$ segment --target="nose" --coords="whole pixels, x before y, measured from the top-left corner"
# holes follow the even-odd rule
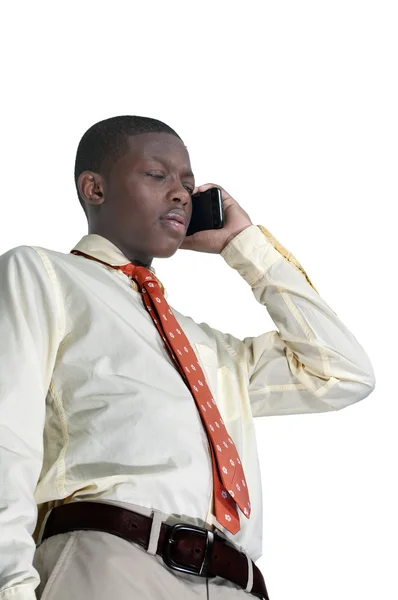
[[[179,201],[186,205],[191,202],[191,194],[183,185],[180,181],[174,181],[169,190],[167,195],[169,201]]]

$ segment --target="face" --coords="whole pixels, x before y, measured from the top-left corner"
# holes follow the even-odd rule
[[[161,133],[148,133],[130,137],[128,152],[114,164],[108,175],[104,176],[90,172],[82,173],[79,178],[79,185],[81,193],[88,203],[98,205],[97,211],[92,211],[94,218],[90,218],[89,233],[96,233],[108,239],[118,247],[132,263],[147,266],[151,264],[153,257],[166,258],[172,256],[177,250],[184,240],[192,212],[192,202],[191,197],[195,184],[188,153],[186,148],[179,138],[171,134]],[[174,208],[185,212],[185,223],[183,227],[177,227],[163,217]]]

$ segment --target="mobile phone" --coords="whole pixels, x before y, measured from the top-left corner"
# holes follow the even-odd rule
[[[218,187],[214,187],[202,192],[192,195],[192,216],[187,231],[186,236],[189,236],[200,231],[214,229],[219,229],[224,227],[224,215],[221,191]]]

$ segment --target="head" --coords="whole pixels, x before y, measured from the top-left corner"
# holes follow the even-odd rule
[[[79,143],[75,164],[75,181],[79,199],[88,220],[89,232],[101,235],[113,243],[135,264],[150,266],[153,257],[166,258],[172,256],[182,243],[191,217],[192,207],[191,197],[195,184],[187,149],[175,131],[160,121],[144,117],[130,116],[120,116],[100,121],[86,131]],[[184,228],[176,228],[164,216],[174,208],[182,209],[187,214]]]

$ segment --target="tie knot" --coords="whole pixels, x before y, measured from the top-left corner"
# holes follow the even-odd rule
[[[136,280],[140,287],[141,288],[145,282],[150,281],[155,281],[157,284],[157,280],[155,276],[150,270],[145,267],[136,265],[131,263],[119,267],[122,272]]]

